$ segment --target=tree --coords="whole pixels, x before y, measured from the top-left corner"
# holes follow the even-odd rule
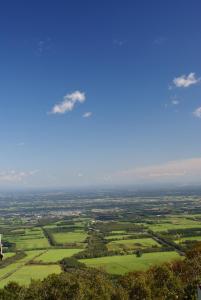
[[[133,272],[122,277],[119,282],[124,289],[128,292],[129,298],[131,300],[147,300],[151,299],[151,291],[148,282],[146,278],[146,274],[142,272]]]
[[[152,267],[148,272],[148,281],[149,279],[152,294],[152,298],[155,300],[162,300],[169,299],[167,300],[179,299],[183,299],[183,288],[182,283],[179,277],[175,276],[175,275],[168,266],[168,265],[163,264],[165,265],[156,266]]]
[[[2,290],[0,290],[0,299],[3,300],[23,300],[24,298],[25,289],[15,282],[11,282]]]
[[[63,271],[66,272],[69,270],[67,269],[82,269],[86,267],[85,264],[80,262],[76,259],[72,257],[66,257],[68,258],[63,258],[60,262],[60,264],[62,268]]]
[[[142,254],[141,250],[137,249],[139,250],[136,250],[136,257],[141,257],[142,255]]]

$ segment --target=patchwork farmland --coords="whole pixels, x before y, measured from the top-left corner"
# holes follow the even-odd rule
[[[69,203],[62,201],[52,202],[48,199],[38,202],[39,211],[35,214],[33,205],[24,200],[22,204],[12,208],[12,213],[9,208],[4,208],[0,223],[4,255],[4,259],[0,264],[0,287],[4,286],[11,281],[16,281],[27,286],[32,279],[42,279],[50,274],[62,272],[61,265],[61,260],[71,258],[89,267],[104,270],[110,274],[119,275],[132,271],[143,271],[154,265],[183,259],[186,251],[193,245],[201,240],[201,213],[196,210],[187,213],[189,203],[194,207],[199,204],[199,197],[188,197],[188,202],[179,196],[175,201],[174,198],[161,197],[153,199],[141,198],[127,198],[123,200],[119,197],[105,201],[104,196],[102,199],[84,200],[77,199]],[[172,207],[176,200],[177,205],[176,211],[167,212],[167,207]],[[83,201],[85,201],[85,209],[80,210]],[[44,213],[44,209],[49,205],[49,211]],[[69,208],[75,207],[73,212],[69,213]],[[160,207],[160,212],[154,211],[156,207]],[[100,208],[94,210],[94,205]],[[61,214],[57,213],[59,206]],[[115,209],[111,208],[115,202]],[[22,206],[19,213],[18,211],[20,205]],[[65,210],[67,215],[62,215]]]

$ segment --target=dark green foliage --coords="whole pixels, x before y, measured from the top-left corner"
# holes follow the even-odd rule
[[[18,289],[22,289],[17,285],[13,292],[11,288],[7,285],[2,291],[1,289],[0,299],[5,300],[67,300],[111,300],[127,300],[126,294],[121,287],[116,290],[106,274],[97,270],[89,269],[87,270],[74,270],[74,272],[66,273],[62,273],[59,275],[51,275],[42,281],[34,281],[30,284],[28,288],[24,288],[23,293]],[[118,295],[122,295],[122,297],[118,299]]]
[[[61,265],[63,271],[67,272],[69,268],[70,269],[82,269],[86,267],[84,263],[79,262],[76,258],[72,257],[66,257],[68,258],[64,258],[60,261],[60,265]]]
[[[106,244],[108,242],[104,239],[104,235],[101,233],[94,231],[95,232],[91,232],[87,239],[88,244],[87,245],[86,249],[74,255],[77,259],[88,258],[98,257],[112,255],[112,253],[108,251]]]
[[[3,300],[14,300],[18,299],[19,300],[23,300],[25,299],[24,296],[25,289],[14,282],[10,282],[3,290],[0,290],[0,299]]]
[[[141,257],[142,255],[142,254],[141,250],[136,250],[136,257]]]
[[[144,273],[140,272],[136,272],[132,273],[129,273],[129,274],[122,277],[119,282],[124,289],[125,290],[126,290],[129,296],[129,300],[140,300],[145,299],[147,300],[152,299],[151,296],[151,291],[148,280],[147,279]]]
[[[152,299],[164,300],[167,299],[183,299],[183,290],[182,286],[181,281],[171,270],[167,265],[163,265],[161,266],[156,266],[152,268],[149,270],[147,275],[150,283],[150,288],[152,292]]]
[[[56,246],[57,244],[55,240],[51,231],[43,227],[42,228],[45,236],[48,240],[50,245],[52,246]]]

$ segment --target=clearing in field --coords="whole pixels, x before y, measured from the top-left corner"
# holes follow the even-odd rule
[[[59,232],[53,233],[54,238],[56,242],[56,243],[60,244],[77,243],[83,243],[87,237],[87,234],[84,232],[76,232],[72,231],[74,232]]]
[[[34,260],[37,262],[50,263],[55,263],[66,257],[70,257],[75,254],[81,251],[83,249],[51,249],[49,250]]]
[[[146,253],[144,254],[140,257],[139,258],[134,255],[114,256],[97,258],[85,259],[79,260],[84,263],[89,267],[93,267],[103,269],[109,273],[116,274],[123,274],[128,272],[133,271],[145,270],[154,265],[159,264],[170,261],[180,258],[179,254],[175,252],[159,252],[155,253]]]
[[[20,268],[10,276],[0,281],[0,287],[2,287],[11,281],[15,281],[23,285],[27,285],[30,283],[31,279],[42,279],[53,273],[58,274],[61,272],[60,266],[58,265],[25,265],[21,268]]]
[[[127,239],[119,240],[111,241],[111,242],[107,244],[108,250],[122,250],[120,249],[128,250],[132,250],[142,248],[158,247],[162,246],[161,245],[151,238],[141,238],[137,239],[131,239],[125,240]]]

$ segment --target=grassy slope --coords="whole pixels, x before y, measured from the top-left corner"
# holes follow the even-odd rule
[[[84,242],[85,238],[86,240],[87,234],[84,232],[58,232],[53,234],[55,239],[57,243],[65,244],[66,243],[77,243]]]
[[[115,234],[117,235],[110,235],[105,237],[105,239],[109,240],[113,239],[117,239],[120,240],[126,238],[124,239],[128,238],[127,239],[131,236],[129,235],[128,235],[122,234],[124,235],[120,234]]]
[[[155,253],[147,253],[142,255],[142,257],[138,258],[134,255],[117,256],[107,257],[95,258],[89,259],[85,259],[79,260],[84,263],[88,266],[91,267],[102,268],[108,272],[110,273],[117,274],[122,274],[130,271],[139,270],[145,270],[151,266],[157,264],[158,264],[176,259],[180,257],[176,252],[159,252]]]
[[[138,239],[120,240],[113,241],[108,244],[108,249],[113,250],[121,249],[123,247],[128,249],[145,248],[149,247],[156,246],[160,247],[161,245],[151,238],[140,238]]]
[[[39,251],[36,250],[32,251],[28,251],[26,252],[27,256],[9,265],[4,268],[0,269],[0,281],[1,279],[1,278],[7,274],[10,274],[8,273],[12,272],[26,264],[26,263],[32,259],[36,256],[42,253],[43,253],[43,251]]]
[[[8,283],[10,281],[15,281],[21,284],[29,284],[30,280],[33,279],[42,279],[50,274],[55,273],[57,274],[61,272],[60,266],[58,265],[25,265],[7,278],[1,281],[0,282],[0,287],[2,287]]]
[[[51,262],[55,263],[59,261],[60,260],[65,257],[69,257],[76,253],[80,252],[83,249],[51,249],[34,260],[37,262],[37,261],[41,261],[46,263]]]
[[[155,224],[149,225],[149,228],[154,231],[166,231],[170,229],[186,229],[197,228],[201,228],[201,222],[190,219],[183,217],[174,216],[172,217],[166,218],[165,221],[159,221],[157,225],[157,223]]]
[[[174,241],[177,243],[181,243],[187,241],[201,241],[201,236],[193,236],[189,237],[182,237],[179,239]]]

